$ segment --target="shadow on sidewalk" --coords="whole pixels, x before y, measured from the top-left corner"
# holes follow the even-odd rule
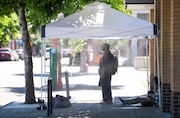
[[[97,86],[85,84],[75,84],[73,88],[70,88],[70,91],[85,90],[92,90],[97,91],[101,90],[101,86],[100,88],[97,84]],[[112,90],[117,90],[123,88],[123,86],[119,85],[112,85],[111,89],[112,87]],[[59,90],[62,91],[66,91],[66,88],[61,89],[63,90]]]

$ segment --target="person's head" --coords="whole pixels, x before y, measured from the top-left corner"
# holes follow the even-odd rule
[[[102,50],[104,51],[108,51],[110,49],[110,45],[108,43],[104,43],[102,46]]]

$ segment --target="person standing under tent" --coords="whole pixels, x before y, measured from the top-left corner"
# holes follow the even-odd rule
[[[111,70],[111,63],[110,63],[113,57],[113,55],[110,51],[109,48],[110,50],[110,45],[108,43],[104,43],[102,46],[103,55],[100,60],[99,67],[99,76],[100,74],[99,86],[103,87],[102,88],[102,94],[103,100],[99,103],[102,104],[112,104],[112,99],[111,84],[111,75],[112,77]]]

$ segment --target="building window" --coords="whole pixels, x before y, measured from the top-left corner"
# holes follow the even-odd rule
[[[144,20],[149,21],[149,14],[143,13],[140,14],[139,12],[137,15],[137,18],[143,19]]]

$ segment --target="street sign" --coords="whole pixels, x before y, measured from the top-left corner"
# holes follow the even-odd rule
[[[57,50],[56,48],[51,48],[50,51],[50,76],[52,79],[52,90],[57,90],[58,88],[57,72],[57,61],[58,57]]]
[[[23,43],[22,39],[18,39],[17,43],[20,47]]]

